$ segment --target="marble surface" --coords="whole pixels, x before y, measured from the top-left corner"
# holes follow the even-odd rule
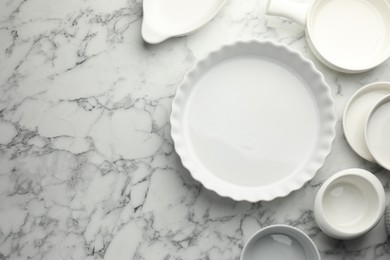
[[[361,159],[349,148],[342,133],[341,116],[346,102],[353,92],[369,82],[390,80],[390,60],[370,72],[356,75],[347,75],[334,72],[319,63],[308,48],[302,27],[279,18],[264,16],[265,0],[229,0],[217,17],[199,31],[187,37],[172,39],[152,47],[141,40],[142,2],[134,0],[105,1],[101,0],[1,0],[0,5],[0,259],[238,259],[244,243],[259,228],[278,223],[286,223],[299,228],[311,236],[317,244],[324,260],[343,259],[390,259],[390,242],[357,251],[348,252],[343,243],[326,238],[318,228],[313,218],[313,202],[316,192],[323,181],[337,171],[351,167],[360,167],[374,172],[382,182],[388,196],[390,191],[390,173],[375,165]],[[177,87],[186,71],[206,53],[224,43],[246,38],[269,39],[287,44],[315,62],[331,87],[336,102],[338,119],[337,134],[332,151],[324,166],[312,181],[287,197],[264,203],[235,202],[205,189],[182,167],[171,140],[169,119],[171,101]]]

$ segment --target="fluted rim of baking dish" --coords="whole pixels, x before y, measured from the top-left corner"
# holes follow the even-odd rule
[[[171,127],[171,135],[175,145],[175,149],[181,159],[183,166],[191,172],[192,177],[198,181],[206,188],[214,191],[221,196],[225,197],[229,197],[237,201],[245,200],[250,202],[265,201],[269,201],[279,197],[283,197],[300,188],[308,181],[312,179],[323,164],[330,151],[335,135],[335,127],[336,123],[335,108],[330,88],[325,81],[322,73],[317,70],[312,61],[305,58],[298,52],[283,44],[276,43],[272,41],[246,40],[224,45],[214,51],[209,53],[206,57],[195,63],[193,67],[185,76],[177,91],[172,103],[172,112],[170,117]],[[275,50],[278,55],[289,55],[297,65],[292,69],[298,72],[313,89],[313,91],[320,91],[320,98],[316,98],[321,119],[322,119],[317,145],[315,150],[312,154],[311,159],[302,167],[302,171],[293,175],[289,175],[278,182],[263,186],[243,186],[228,182],[214,175],[204,171],[198,167],[190,155],[189,150],[184,139],[182,123],[186,98],[189,94],[195,80],[212,64],[215,57],[229,51],[233,48],[244,48],[254,44],[259,48],[271,48]]]

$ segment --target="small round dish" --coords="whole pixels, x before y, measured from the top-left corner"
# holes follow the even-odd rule
[[[222,47],[197,63],[193,69],[187,74],[178,88],[172,104],[171,125],[171,134],[175,144],[175,148],[185,166],[195,179],[199,181],[207,188],[236,200],[265,201],[284,196],[297,189],[313,177],[324,161],[330,150],[335,133],[335,122],[334,105],[330,91],[321,74],[314,65],[300,54],[283,45],[268,41],[259,41],[254,40],[238,42]]]
[[[372,109],[369,113],[366,121],[365,130],[365,139],[369,150],[376,162],[386,169],[390,171],[390,95],[387,95],[378,101],[378,102]]]
[[[303,232],[295,227],[284,225],[273,225],[262,229],[255,233],[247,242],[242,251],[240,260],[253,260],[264,259],[283,260],[287,259],[292,260],[321,260],[320,255],[317,248],[312,240]]]
[[[384,214],[385,206],[385,193],[382,184],[372,173],[362,169],[347,169],[335,174],[326,181],[319,190],[315,200],[314,213],[316,221],[318,225],[324,233],[331,237],[339,239],[352,239],[361,236],[373,228],[379,221]]]
[[[368,161],[375,162],[366,144],[364,133],[365,125],[367,116],[374,105],[382,98],[390,93],[390,82],[376,82],[365,86],[355,92],[348,102],[345,108],[343,118],[343,128],[346,139],[352,149],[360,156]]]

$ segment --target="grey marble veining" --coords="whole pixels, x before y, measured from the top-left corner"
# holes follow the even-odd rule
[[[326,238],[319,230],[313,218],[313,203],[316,192],[325,179],[341,169],[359,167],[372,171],[379,177],[389,195],[390,173],[359,158],[348,146],[342,132],[341,115],[348,98],[360,87],[370,82],[390,80],[390,60],[370,72],[354,75],[347,75],[334,72],[318,62],[308,48],[302,27],[282,19],[264,16],[265,0],[228,0],[221,12],[208,24],[199,31],[187,37],[172,39],[154,46],[146,44],[141,40],[142,2],[133,0],[102,1],[96,0],[43,1],[39,0],[2,0],[0,4],[0,259],[116,259],[238,259],[244,242],[259,228],[276,223],[290,224],[301,229],[311,236],[318,246],[324,260],[349,259],[390,259],[390,242],[355,252],[347,252],[343,243]],[[235,202],[204,189],[182,166],[171,141],[169,120],[171,101],[177,87],[186,71],[206,53],[224,43],[246,38],[269,39],[284,43],[304,54],[323,72],[335,98],[338,117],[337,134],[332,151],[324,166],[312,181],[287,197],[260,203]]]

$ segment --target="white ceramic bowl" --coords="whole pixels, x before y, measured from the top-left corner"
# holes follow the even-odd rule
[[[365,139],[368,148],[371,154],[377,163],[388,170],[390,170],[390,95],[388,95],[378,101],[376,105],[372,108],[367,117],[365,128]]]
[[[242,251],[240,260],[256,260],[260,259],[269,260],[287,260],[285,259],[294,260],[321,260],[320,255],[313,241],[303,232],[295,227],[284,225],[274,225],[262,229],[255,233],[247,242]]]
[[[236,200],[245,200],[253,202],[284,196],[297,189],[313,177],[324,161],[330,150],[335,133],[335,122],[334,105],[330,90],[321,74],[309,60],[305,59],[302,55],[286,46],[269,41],[250,40],[237,42],[223,47],[209,54],[189,71],[178,88],[172,104],[171,123],[171,134],[175,144],[175,148],[181,159],[183,164],[191,173],[194,178],[198,180],[207,188]]]
[[[385,193],[381,182],[371,173],[362,169],[348,169],[337,173],[324,182],[317,195],[315,200],[314,213],[316,221],[318,225],[324,233],[331,237],[339,239],[352,239],[360,236],[372,229],[379,221],[383,215],[385,208]]]
[[[335,1],[331,0],[316,0],[309,4],[304,1],[282,0],[269,0],[266,13],[270,15],[282,16],[292,20],[303,26],[306,26],[306,35],[309,46],[318,59],[332,69],[347,73],[360,73],[371,69],[382,63],[390,57],[390,3],[386,0],[339,0]]]
[[[368,161],[375,162],[375,161],[367,146],[364,134],[365,123],[368,115],[377,102],[385,96],[390,94],[390,82],[374,82],[363,87],[356,91],[349,100],[345,108],[343,116],[343,128],[345,136],[351,148],[360,156]]]

